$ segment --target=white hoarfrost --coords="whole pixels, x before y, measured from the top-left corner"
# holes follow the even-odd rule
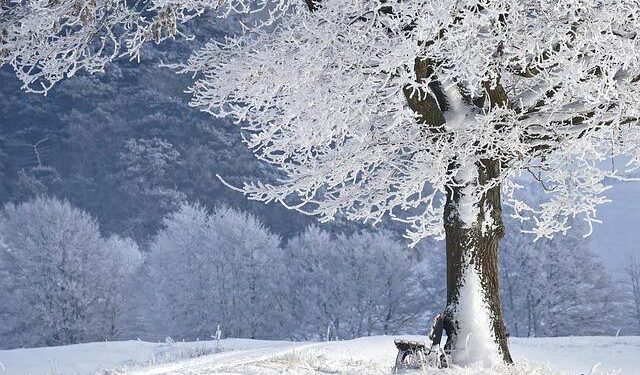
[[[454,363],[461,365],[478,365],[488,368],[501,361],[501,355],[495,337],[491,328],[491,313],[485,297],[478,272],[473,264],[468,264],[464,272],[462,285],[459,290],[458,304],[456,308],[456,316],[458,323],[457,347],[453,354]]]
[[[488,233],[495,228],[495,223],[493,218],[491,215],[493,207],[492,207],[490,203],[486,202],[485,201],[484,210],[484,215],[482,224],[481,229],[481,234],[484,236]]]
[[[461,190],[461,195],[458,204],[458,212],[459,218],[462,223],[463,228],[470,229],[478,219],[479,211],[479,207],[477,199],[477,191],[478,169],[473,163],[459,168],[456,178],[456,183],[460,184],[465,186]]]

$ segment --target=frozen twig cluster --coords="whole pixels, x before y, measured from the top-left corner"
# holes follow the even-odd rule
[[[102,72],[108,63],[119,57],[138,59],[141,48],[146,42],[152,41],[157,43],[180,34],[181,25],[209,10],[217,10],[224,14],[231,12],[245,13],[258,11],[267,6],[266,2],[259,4],[249,4],[242,0],[232,0],[224,3],[220,0],[190,0],[186,1],[160,0],[1,0],[0,5],[0,65],[11,64],[26,91],[46,94],[57,82],[82,70],[92,73]]]

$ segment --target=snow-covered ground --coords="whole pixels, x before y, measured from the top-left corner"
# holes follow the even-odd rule
[[[391,374],[395,356],[394,337],[378,336],[338,342],[301,343],[239,339],[222,340],[218,345],[214,342],[168,343],[151,343],[139,341],[106,342],[44,348],[24,349],[0,351],[0,375],[89,375],[100,374],[155,375],[306,374]],[[511,340],[512,353],[519,365],[507,371],[496,369],[465,369],[418,371],[414,373],[462,375],[507,373],[512,375],[564,373],[573,375],[606,373],[632,375],[640,375],[640,337],[569,337],[565,338],[517,338]],[[203,353],[212,353],[194,358],[189,358]]]

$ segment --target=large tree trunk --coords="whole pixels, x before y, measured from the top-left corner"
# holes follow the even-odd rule
[[[508,347],[506,328],[504,323],[499,293],[498,272],[498,254],[499,242],[504,234],[500,194],[500,186],[495,186],[481,194],[479,203],[473,204],[478,189],[500,173],[499,161],[485,160],[477,165],[461,169],[456,178],[457,185],[449,188],[444,215],[446,238],[447,272],[447,307],[445,311],[445,328],[448,338],[445,350],[451,350],[454,363],[462,365],[479,362],[489,366],[496,362],[513,363]]]

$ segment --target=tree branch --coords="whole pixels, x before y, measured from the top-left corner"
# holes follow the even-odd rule
[[[434,62],[428,59],[416,58],[414,68],[417,83],[422,84],[427,79],[432,81],[428,85],[433,93],[428,93],[421,89],[408,85],[403,88],[403,92],[410,108],[418,115],[418,123],[424,125],[429,132],[441,133],[445,132],[444,125],[446,121],[442,111],[446,108],[446,101],[440,85],[437,81],[431,80],[434,74],[433,67]]]
[[[547,69],[557,66],[556,63],[548,67],[541,67],[540,65],[550,59],[553,55],[561,50],[563,43],[557,43],[549,50],[544,51],[528,66],[522,67],[516,64],[509,68],[510,72],[521,77],[528,78],[532,78],[536,76]],[[570,31],[565,35],[569,36],[569,41],[564,45],[570,45],[570,43],[574,41],[577,35],[577,29],[579,25],[583,20],[579,20],[572,23]]]

